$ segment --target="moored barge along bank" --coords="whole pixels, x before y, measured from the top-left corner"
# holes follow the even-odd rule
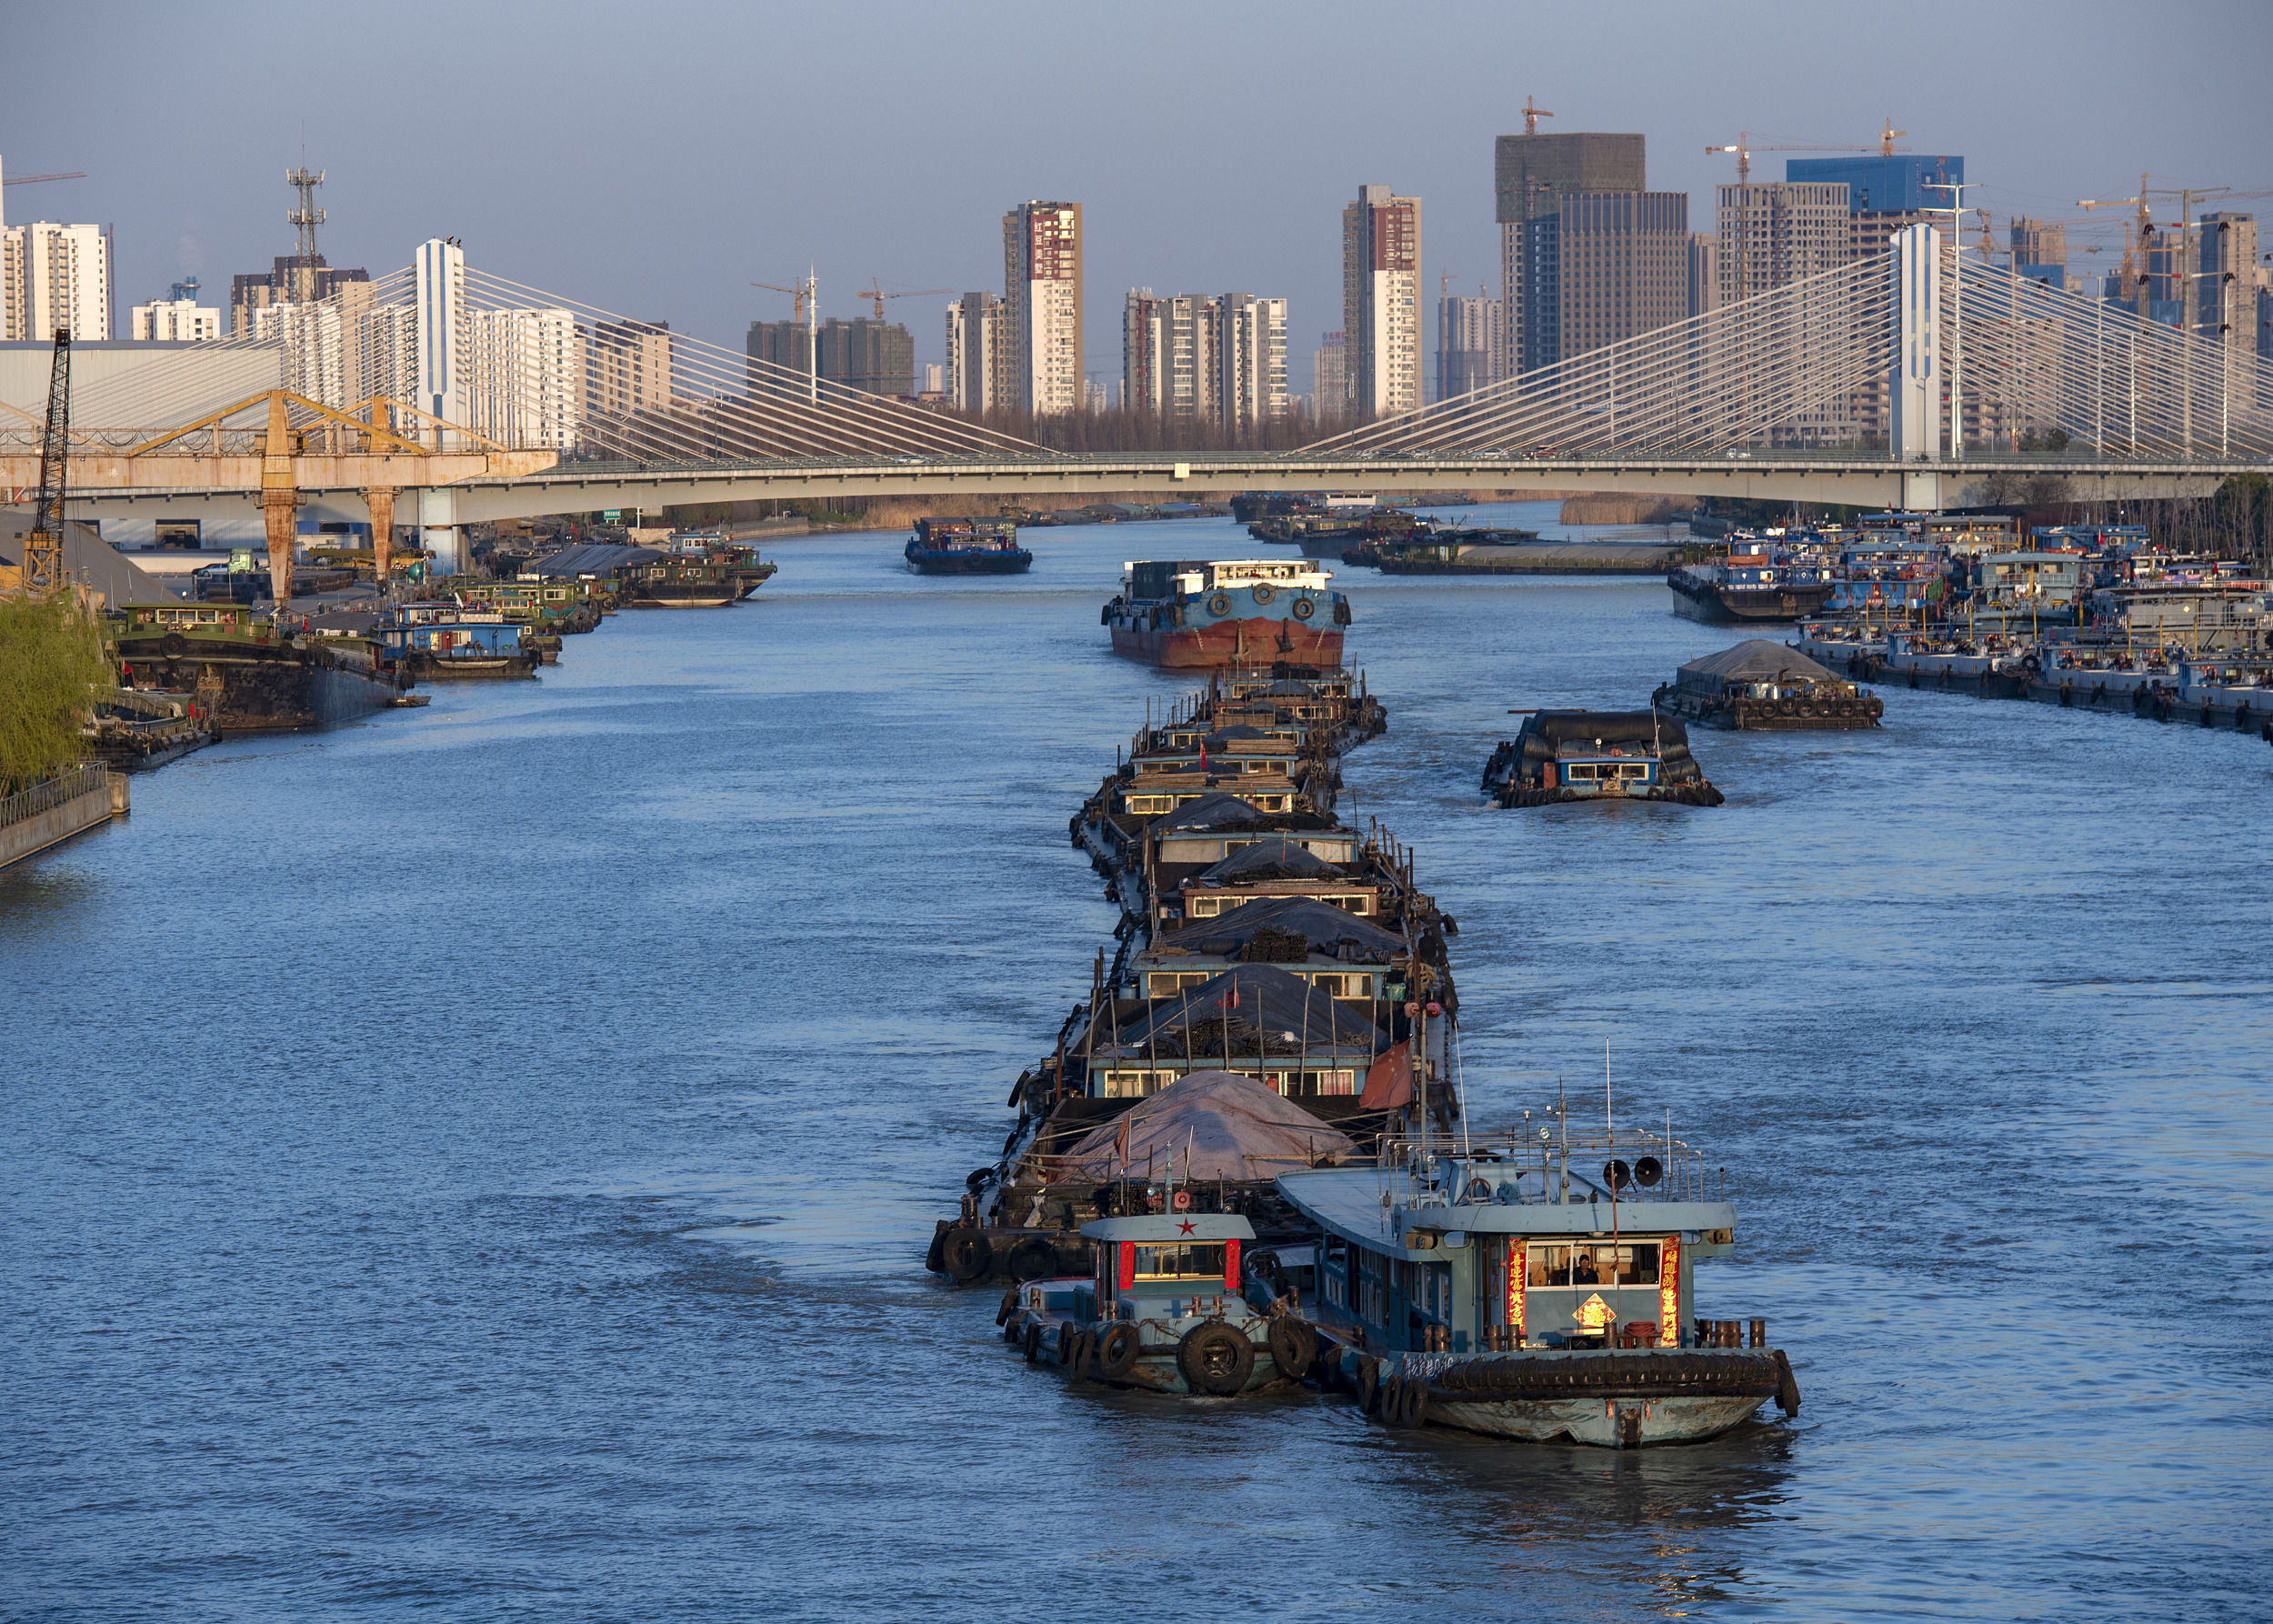
[[[1854,729],[1878,726],[1884,702],[1787,645],[1756,638],[1681,666],[1673,683],[1662,686],[1652,696],[1653,707],[1665,714],[1723,728],[1757,731]]]
[[[170,603],[125,606],[115,644],[124,686],[145,692],[183,697],[210,726],[226,733],[298,730],[346,721],[393,706],[413,681],[380,644],[366,637],[327,637],[305,635],[238,603]]]
[[[1640,712],[1543,710],[1530,714],[1515,739],[1501,741],[1484,767],[1483,787],[1502,808],[1532,807],[1577,801],[1651,801],[1705,807],[1723,805],[1726,797],[1707,779],[1689,750],[1686,727],[1680,720],[1653,709]]]

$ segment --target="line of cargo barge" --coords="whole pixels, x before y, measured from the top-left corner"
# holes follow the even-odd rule
[[[1012,1348],[1073,1381],[1219,1401],[1297,1382],[1349,1395],[1386,1427],[1446,1425],[1498,1439],[1637,1447],[1713,1438],[1746,1423],[1768,1398],[1796,1412],[1798,1386],[1765,1324],[1699,1318],[1695,1267],[1734,1249],[1735,1212],[1696,1150],[1664,1131],[1579,1131],[1560,1111],[1503,1135],[1470,1134],[1463,1096],[1457,994],[1447,947],[1459,927],[1418,884],[1416,855],[1378,825],[1340,821],[1341,757],[1387,726],[1362,678],[1286,665],[1225,672],[1136,733],[1067,827],[1120,911],[1113,940],[1088,966],[1087,992],[1012,1087],[1002,1154],[969,1175],[954,1216],[936,1221],[926,1266],[961,1285],[1001,1288],[995,1321]]]

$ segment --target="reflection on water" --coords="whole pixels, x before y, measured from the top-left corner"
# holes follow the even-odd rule
[[[1257,552],[1228,524],[1039,530],[1029,576],[916,580],[886,536],[795,542],[759,598],[728,612],[618,616],[534,683],[436,688],[433,705],[312,738],[227,743],[138,781],[132,821],[0,878],[12,1354],[0,1367],[14,1539],[0,1591],[12,1616],[358,1614],[996,1618],[1047,1609],[1317,1616],[1421,1606],[1451,1617],[2103,1617],[2245,1615],[2265,1528],[2270,880],[2247,852],[2273,760],[2256,740],[1901,689],[1871,735],[1695,737],[1727,807],[1484,811],[1476,775],[1517,707],[1637,704],[1679,663],[1737,637],[1676,618],[1654,580],[1344,579],[1358,615],[1350,652],[1391,706],[1392,731],[1348,763],[1356,814],[1388,819],[1460,924],[1465,1077],[1478,1125],[1516,1121],[1557,1086],[1596,1104],[1607,1039],[1617,1104],[1703,1144],[1741,1205],[1740,1257],[1703,1272],[1707,1312],[1767,1316],[1806,1391],[1803,1415],[1701,1447],[1633,1456],[1385,1432],[1315,1395],[1188,1404],[1067,1387],[996,1340],[988,1298],[956,1294],[919,1268],[931,1219],[1000,1145],[1005,1092],[1066,1010],[1113,917],[1064,828],[1143,712],[1180,685],[1106,655],[1096,616],[1126,558]],[[1449,516],[1565,530],[1533,503]]]

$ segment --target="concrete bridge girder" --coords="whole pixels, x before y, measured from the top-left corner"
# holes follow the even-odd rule
[[[1527,491],[1709,496],[1890,508],[1936,509],[1975,503],[1993,475],[2059,480],[2065,499],[2115,501],[2206,496],[2233,474],[2268,472],[2263,466],[1970,462],[1919,465],[1776,457],[1577,463],[1488,458],[1167,461],[1083,459],[1065,462],[809,464],[674,469],[561,469],[550,452],[413,456],[302,456],[297,485],[308,510],[361,517],[365,489],[449,490],[429,508],[421,497],[420,523],[439,527],[606,508],[762,500],[825,500],[853,496],[984,496],[1007,500],[1065,499],[1065,505],[1123,493],[1165,500],[1250,490],[1376,492],[1495,491],[1519,501]],[[90,457],[85,484],[75,457],[70,498],[75,509],[234,520],[260,515],[260,457],[207,459]],[[204,477],[159,486],[160,463],[215,462]],[[0,456],[0,473],[13,486],[36,482],[35,459]]]

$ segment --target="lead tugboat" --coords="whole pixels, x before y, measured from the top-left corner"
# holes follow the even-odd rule
[[[926,575],[1016,574],[1029,570],[1035,555],[1018,543],[1016,526],[1006,521],[986,521],[960,518],[922,517],[916,520],[916,531],[903,551],[910,570]]]
[[[1483,771],[1483,787],[1502,808],[1542,807],[1573,801],[1657,800],[1693,806],[1721,806],[1726,797],[1706,778],[1690,751],[1684,722],[1658,711],[1620,712],[1545,710],[1530,713],[1516,739],[1500,742]]]
[[[1121,594],[1104,606],[1100,619],[1110,629],[1114,653],[1171,669],[1241,667],[1281,663],[1330,668],[1342,663],[1344,631],[1352,619],[1347,597],[1329,589],[1330,572],[1299,559],[1139,562],[1126,565]]]
[[[1036,1280],[1006,1290],[998,1315],[1004,1336],[1033,1363],[1046,1358],[1074,1377],[1167,1393],[1232,1397],[1298,1379],[1309,1370],[1320,1343],[1304,1322],[1252,1307],[1241,1294],[1242,1248],[1252,1245],[1256,1231],[1246,1217],[1178,1209],[1165,1213],[1105,1218],[1086,1225],[1081,1232],[1095,1242],[1096,1275]]]
[[[1696,1265],[1734,1251],[1735,1208],[1710,1189],[1701,1156],[1682,1143],[1651,1132],[1577,1136],[1565,1125],[1455,1155],[1420,1141],[1385,1147],[1382,1167],[1286,1173],[1277,1188],[1316,1230],[1316,1246],[1250,1258],[1247,1295],[1276,1318],[1298,1317],[1321,1344],[1317,1370],[1325,1384],[1352,1388],[1367,1413],[1392,1426],[1445,1425],[1496,1438],[1628,1448],[1711,1439],[1746,1423],[1768,1398],[1796,1414],[1801,1397],[1786,1352],[1767,1345],[1767,1322],[1699,1318]],[[1573,1168],[1603,1157],[1598,1182]]]

